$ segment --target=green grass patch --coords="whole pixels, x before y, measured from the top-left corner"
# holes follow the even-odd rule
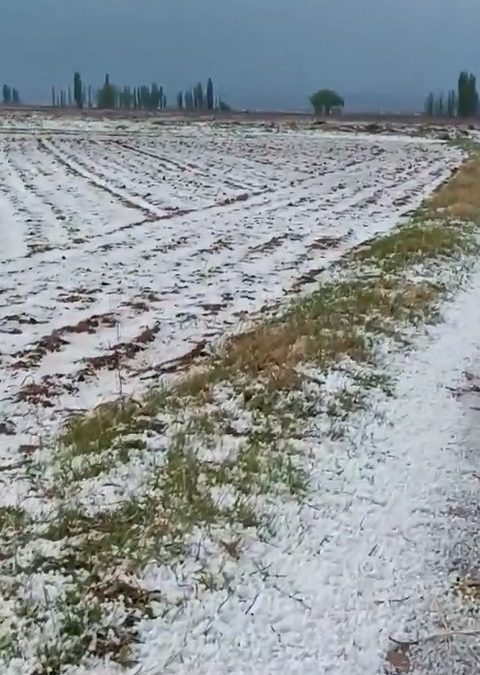
[[[476,244],[473,236],[473,229],[466,225],[456,227],[441,225],[437,222],[417,222],[397,229],[396,231],[375,240],[365,247],[361,247],[352,254],[351,259],[354,262],[373,264],[381,268],[383,272],[397,276],[401,274],[407,269],[420,264],[426,264],[434,259],[451,258],[457,255],[465,255],[473,252]]]
[[[91,516],[76,508],[60,509],[44,527],[41,536],[52,541],[66,540],[65,546],[71,548],[77,565],[82,559],[92,565],[95,560],[101,567],[118,564],[127,558],[140,566],[150,561],[163,562],[184,553],[183,544],[187,535],[198,527],[206,529],[221,528],[227,531],[239,527],[261,527],[261,516],[255,512],[255,499],[259,493],[285,489],[291,494],[299,494],[307,489],[307,479],[293,450],[282,445],[281,435],[284,428],[280,425],[276,430],[261,430],[241,444],[236,457],[221,462],[201,461],[196,454],[198,439],[195,427],[187,426],[173,436],[162,465],[153,473],[146,493],[137,499],[123,502],[118,508]],[[233,498],[227,506],[211,490],[223,486],[232,492]],[[207,428],[201,431],[214,433],[214,429]]]
[[[11,506],[0,507],[0,531],[3,533],[20,531],[24,528],[27,518],[27,516],[24,510],[20,508]]]
[[[106,585],[91,578],[85,583],[70,583],[63,594],[58,598],[52,600],[45,606],[30,602],[22,601],[17,604],[17,622],[4,637],[6,648],[4,657],[21,657],[18,640],[22,631],[24,639],[35,623],[45,624],[54,612],[56,619],[53,633],[47,636],[35,647],[37,667],[34,672],[39,675],[60,675],[67,666],[78,666],[87,658],[103,658],[108,655],[110,659],[126,668],[134,664],[131,658],[131,647],[135,637],[135,627],[143,613],[148,612],[150,600],[148,594],[135,594],[136,602],[132,603],[131,589],[124,582],[117,589],[114,582],[110,582]],[[105,601],[110,599],[111,588],[121,595],[124,605],[124,614],[120,623],[112,624]]]

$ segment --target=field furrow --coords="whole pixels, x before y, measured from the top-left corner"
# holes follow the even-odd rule
[[[296,292],[348,248],[394,225],[399,215],[419,203],[424,193],[440,182],[459,159],[440,144],[403,139],[335,138],[309,133],[254,133],[251,138],[223,130],[215,136],[201,127],[194,133],[136,140],[56,137],[52,139],[2,137],[0,207],[4,222],[12,222],[5,235],[3,275],[16,283],[5,283],[0,299],[0,327],[3,372],[1,396],[19,428],[28,423],[33,434],[39,407],[48,403],[48,414],[93,406],[118,392],[120,376],[123,389],[133,392],[142,387],[143,380],[197,345],[231,331],[279,301],[285,293]],[[32,383],[39,388],[36,395],[26,396],[24,388]],[[237,194],[241,185],[259,192]],[[273,162],[263,162],[269,152]],[[4,449],[10,454],[13,440]]]

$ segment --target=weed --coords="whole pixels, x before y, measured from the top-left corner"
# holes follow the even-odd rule
[[[23,529],[25,526],[27,518],[27,514],[21,508],[10,506],[0,507],[0,530],[4,535],[8,532],[17,532]]]
[[[109,654],[113,660],[124,666],[128,662],[130,645],[134,639],[134,626],[137,620],[129,621],[124,617],[124,625],[116,626],[109,625],[104,607],[98,598],[88,593],[84,593],[79,587],[75,586],[66,591],[64,596],[55,608],[58,619],[55,636],[42,644],[37,648],[37,658],[42,667],[37,673],[54,675],[63,672],[66,666],[78,666],[86,657],[96,656],[101,658]]]
[[[351,261],[367,264],[375,264],[385,273],[399,275],[407,268],[438,258],[450,258],[459,253],[469,253],[473,243],[471,239],[471,230],[467,227],[449,227],[437,222],[426,222],[422,221],[398,228],[393,232],[377,239],[366,246],[360,248],[352,254]],[[428,209],[439,210],[439,204],[448,199],[441,190],[432,200]]]
[[[121,434],[123,429],[128,429],[130,433],[139,415],[139,405],[134,401],[126,401],[121,399],[98,406],[91,415],[76,417],[71,420],[59,440],[60,445],[69,448],[69,455],[73,457],[84,454],[98,453],[109,449],[117,437]]]

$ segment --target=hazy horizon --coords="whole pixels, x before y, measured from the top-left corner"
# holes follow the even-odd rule
[[[351,0],[339,0],[333,5],[320,6],[317,0],[303,0],[299,7],[286,0],[231,0],[227,3],[216,0],[163,0],[161,5],[155,0],[85,0],[81,3],[68,4],[61,0],[2,0],[3,37],[0,46],[0,81],[17,86],[25,100],[49,102],[51,86],[68,86],[77,68],[87,84],[99,85],[107,71],[117,84],[162,83],[171,102],[177,92],[211,76],[222,96],[237,107],[307,109],[309,93],[320,87],[333,87],[343,94],[351,108],[377,103],[377,107],[405,109],[419,107],[428,91],[445,90],[454,86],[460,69],[480,70],[475,18],[480,18],[480,7],[472,0],[458,0],[454,7],[445,0],[426,0],[422,3],[406,0],[401,5],[391,0],[369,0],[361,5]]]

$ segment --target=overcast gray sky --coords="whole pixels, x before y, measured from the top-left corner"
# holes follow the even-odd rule
[[[447,88],[454,83],[461,67],[480,73],[480,2],[473,0],[0,0],[0,82],[7,81],[18,87],[26,98],[48,99],[51,85],[66,85],[75,69],[80,69],[86,82],[99,83],[107,70],[116,83],[148,83],[155,80],[165,85],[172,98],[178,90],[211,75],[227,99],[244,107],[301,107],[313,89],[325,86],[336,88],[353,102],[365,95],[421,97],[431,89]]]

